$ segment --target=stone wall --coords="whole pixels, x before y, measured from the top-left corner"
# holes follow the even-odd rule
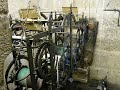
[[[107,76],[107,79],[110,84],[110,86],[112,89],[113,90],[120,90],[120,73],[119,69],[120,71],[120,27],[117,26],[117,22],[118,12],[103,11],[101,8],[100,10],[96,12],[100,13],[97,16],[98,21],[99,19],[99,29],[98,33],[96,46],[95,51],[94,59],[93,61],[93,65],[91,67],[91,75],[90,73],[91,79],[101,79]],[[107,9],[120,9],[120,1],[118,0],[99,0],[98,3],[100,4],[96,6],[98,6],[103,7]]]
[[[7,15],[8,11],[8,4],[7,0],[0,0],[0,90],[5,90],[3,89],[4,83],[3,79],[4,81],[3,77],[4,78],[3,74],[3,70],[4,60],[5,60],[7,55],[10,53],[11,47],[11,34],[9,28],[9,23]]]

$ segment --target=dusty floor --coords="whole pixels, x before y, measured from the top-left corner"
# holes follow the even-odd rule
[[[95,86],[91,86],[88,84],[83,84],[79,82],[72,82],[74,83],[70,83],[64,87],[59,89],[54,89],[57,90],[96,90],[96,87]],[[39,90],[50,90],[46,88],[48,87],[44,86]]]

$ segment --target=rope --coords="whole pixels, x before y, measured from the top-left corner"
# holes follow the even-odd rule
[[[25,22],[23,22],[23,32],[22,30],[23,34],[21,36],[20,45],[20,49],[21,51],[23,47],[22,43],[24,35],[25,36],[27,36],[26,31],[27,29],[26,24],[29,12],[31,1],[31,0],[28,2],[27,12],[26,15]]]
[[[89,21],[90,19],[90,0],[89,1]]]

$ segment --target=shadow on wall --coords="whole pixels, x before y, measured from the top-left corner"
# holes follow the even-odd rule
[[[98,23],[99,25],[98,20],[97,22],[95,18],[91,18],[88,23],[89,30],[88,33],[88,42],[86,46],[86,50],[85,59],[87,59],[87,61],[88,65],[92,65],[93,58],[94,56],[94,52],[96,44],[97,35],[98,31]]]

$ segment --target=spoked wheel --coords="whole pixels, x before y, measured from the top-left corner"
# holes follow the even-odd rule
[[[47,42],[43,42],[45,43],[41,44],[40,48],[38,50],[36,55],[35,64],[37,71],[38,77],[39,77],[45,80],[45,81],[49,81],[50,80],[52,76],[51,75],[51,70],[52,72],[51,67],[50,54],[50,44]]]
[[[23,87],[15,82],[17,81],[16,75],[19,70],[20,69],[16,70],[15,69],[15,63],[16,63],[15,59],[13,60],[11,60],[13,61],[9,64],[7,69],[5,73],[5,81],[7,90],[23,90]],[[20,61],[27,60],[27,57],[22,55],[20,57]],[[21,66],[22,68],[22,65]]]
[[[77,30],[75,41],[76,39],[75,43],[74,54],[74,62],[75,68],[79,67],[81,62],[81,43],[82,45],[81,41],[82,43],[81,39],[82,37],[81,36],[82,34],[80,33],[82,33],[80,29]]]
[[[49,42],[43,42],[45,43],[41,44],[40,48],[38,50],[37,55],[36,53],[35,65],[38,77],[42,79],[43,79],[43,86],[44,84],[46,88],[47,86],[47,90],[54,90],[53,87],[55,88],[56,86],[56,82],[55,84],[56,79],[56,75],[55,71],[53,75],[53,73],[54,69],[53,71],[54,67],[52,70],[52,65],[54,65],[54,64],[53,60],[51,63],[50,56],[50,46]],[[54,55],[52,58],[54,59]]]

